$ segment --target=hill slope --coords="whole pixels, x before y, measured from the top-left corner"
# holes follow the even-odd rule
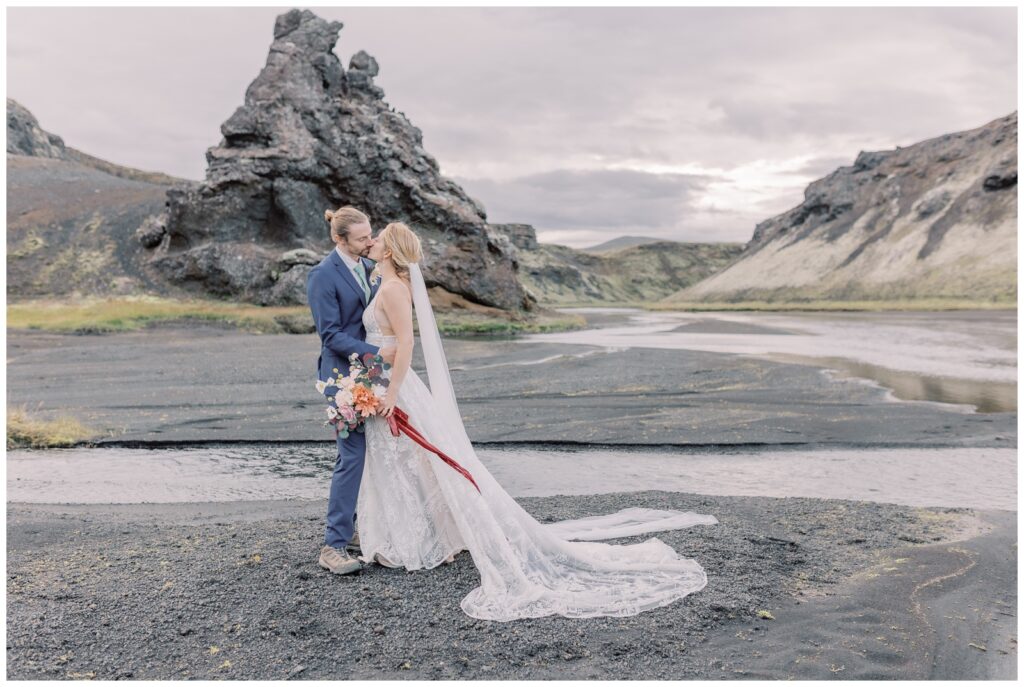
[[[652,243],[657,243],[664,240],[651,237],[637,236],[621,236],[581,250],[592,253],[600,253],[617,250]]]
[[[961,298],[1012,302],[1016,299],[1017,225],[1017,112],[972,130],[945,135],[895,150],[861,153],[852,166],[844,166],[807,187],[804,204],[759,224],[741,256],[727,268],[669,297],[670,301],[719,302],[758,300],[777,302],[815,300],[867,300]]]
[[[145,268],[146,256],[134,233],[147,217],[163,210],[168,188],[194,183],[159,173],[119,166],[66,146],[61,137],[43,130],[34,116],[23,105],[7,98],[7,296],[13,298],[79,294],[123,295],[147,291],[168,291],[160,279]]]

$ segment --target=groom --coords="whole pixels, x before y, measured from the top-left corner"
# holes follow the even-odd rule
[[[365,257],[374,243],[369,218],[356,208],[348,206],[326,213],[330,226],[330,235],[336,246],[319,264],[311,269],[307,278],[307,297],[322,346],[318,364],[318,378],[322,381],[347,374],[350,354],[380,353],[387,362],[393,363],[396,349],[393,345],[382,349],[366,343],[362,317],[366,306],[375,294],[377,286],[368,284],[368,274],[374,263]],[[325,538],[318,564],[336,574],[354,573],[361,568],[360,562],[346,551],[346,546],[358,544],[353,539],[356,516],[355,510],[365,458],[365,435],[361,432],[350,432],[346,438],[337,437],[338,451],[330,489]]]

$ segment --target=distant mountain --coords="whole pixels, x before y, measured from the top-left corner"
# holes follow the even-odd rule
[[[978,128],[945,135],[893,150],[860,153],[852,166],[844,166],[807,186],[803,204],[757,225],[753,237],[735,263],[670,297],[669,301],[728,302],[758,300],[782,303],[811,300],[974,299],[1015,303],[1017,287],[1017,111]]]
[[[686,243],[662,241],[608,251],[597,254],[559,245],[538,243],[532,226],[520,224],[490,225],[504,234],[516,248],[519,278],[539,303],[546,305],[632,303],[657,301],[720,270],[743,251],[743,243]]]
[[[597,245],[582,249],[586,252],[593,253],[598,253],[647,244],[654,243],[663,242],[665,239],[637,236],[620,236]]]

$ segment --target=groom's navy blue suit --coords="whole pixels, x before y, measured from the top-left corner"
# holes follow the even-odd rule
[[[362,318],[367,302],[364,290],[336,250],[332,250],[319,264],[311,269],[307,278],[307,297],[322,345],[317,365],[320,381],[347,375],[350,354],[378,353],[379,347],[366,343]],[[353,536],[357,498],[365,460],[365,435],[361,432],[352,432],[345,438],[337,438],[338,452],[330,489],[325,539],[327,545],[343,550]],[[367,276],[373,266],[373,262],[360,257]],[[337,387],[327,387],[326,395],[333,395]],[[371,300],[376,291],[376,285],[371,285]]]

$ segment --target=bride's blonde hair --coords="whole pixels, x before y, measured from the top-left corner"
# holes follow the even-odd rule
[[[387,225],[381,233],[379,239],[383,241],[386,250],[390,252],[390,259],[398,274],[407,277],[409,276],[409,263],[419,263],[422,259],[421,240],[405,223],[395,222]]]

